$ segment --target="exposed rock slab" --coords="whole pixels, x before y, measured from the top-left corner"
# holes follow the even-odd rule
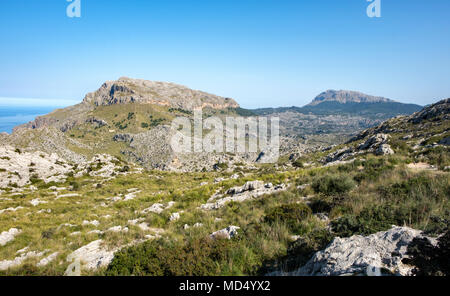
[[[406,257],[407,247],[415,237],[421,236],[421,231],[416,230],[406,227],[394,227],[387,231],[379,232],[365,237],[358,235],[347,238],[335,238],[333,241],[325,250],[317,252],[307,264],[288,275],[315,276],[331,276],[354,275],[366,275],[377,270],[385,269],[396,275],[408,276],[413,268],[402,263],[402,259]]]
[[[8,231],[5,231],[0,234],[0,246],[4,246],[5,245],[9,242],[13,240],[14,240],[15,236],[16,236],[22,232],[22,231],[16,228],[12,228]]]
[[[214,195],[209,199],[207,203],[200,206],[201,209],[209,210],[213,210],[218,209],[224,206],[230,202],[243,202],[266,194],[270,194],[283,191],[287,189],[287,185],[283,184],[275,186],[271,184],[265,184],[261,181],[250,181],[240,187],[235,187],[228,190],[225,195]]]

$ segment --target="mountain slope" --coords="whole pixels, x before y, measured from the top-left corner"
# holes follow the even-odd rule
[[[430,165],[434,165],[438,168],[445,169],[450,166],[449,150],[450,142],[450,99],[445,99],[427,107],[409,116],[401,116],[386,121],[381,124],[361,132],[346,143],[332,148],[324,159],[326,163],[353,159],[357,156],[370,152],[374,152],[381,155],[392,154],[401,155],[408,158],[412,162],[422,162]]]
[[[230,155],[205,154],[195,155],[176,155],[170,145],[171,135],[175,132],[170,129],[173,118],[187,117],[192,119],[194,110],[202,108],[204,117],[215,116],[223,117],[228,116],[245,115],[245,111],[233,100],[171,83],[150,81],[126,78],[120,78],[119,80],[106,82],[96,91],[88,94],[81,103],[67,108],[56,110],[49,114],[37,118],[33,121],[15,128],[12,135],[5,137],[5,143],[23,149],[33,151],[54,152],[69,161],[76,162],[85,161],[100,153],[107,153],[152,169],[174,170],[211,170],[215,164],[231,157]],[[258,155],[243,155],[247,159],[255,160]],[[240,159],[235,162],[244,161]]]
[[[134,79],[123,77],[116,81],[109,81],[104,83],[101,88],[94,92],[87,95],[82,102],[87,103],[92,103],[97,106],[103,105],[124,104],[129,103],[150,104],[180,108],[184,110],[193,110],[197,108],[203,108],[208,107],[216,109],[235,108],[240,107],[235,101],[229,98],[225,98],[200,91],[193,90],[186,87],[172,83],[150,81],[139,79]]]
[[[320,134],[320,143],[329,144],[339,142],[342,138],[349,137],[360,131],[377,125],[388,119],[401,115],[409,115],[420,110],[422,107],[418,105],[400,103],[386,98],[367,95],[359,92],[349,91],[336,91],[330,90],[320,94],[309,104],[303,107],[295,107],[267,108],[252,110],[253,113],[262,116],[278,116],[280,119],[281,132],[285,135],[306,138],[317,142]]]

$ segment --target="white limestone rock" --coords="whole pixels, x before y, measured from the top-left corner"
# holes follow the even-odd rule
[[[226,228],[215,232],[210,235],[211,238],[216,239],[230,239],[234,237],[238,234],[237,230],[241,228],[240,227],[234,226],[230,226]]]
[[[304,276],[331,276],[354,275],[366,275],[374,270],[378,270],[385,269],[396,275],[406,276],[411,274],[412,266],[408,266],[402,263],[402,259],[406,257],[407,247],[415,237],[421,237],[421,231],[416,230],[406,227],[400,227],[394,226],[391,230],[376,233],[365,237],[357,235],[347,238],[335,238],[333,241],[325,250],[317,252],[309,261],[306,265],[287,275]]]
[[[5,245],[9,242],[14,240],[14,238],[22,232],[22,231],[16,228],[12,228],[8,231],[5,231],[0,234],[0,246],[4,246]]]

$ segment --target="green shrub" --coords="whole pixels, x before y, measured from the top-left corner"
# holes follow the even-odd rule
[[[395,167],[391,164],[384,158],[368,158],[365,162],[361,162],[363,169],[362,171],[357,173],[354,177],[354,180],[360,183],[365,180],[374,181],[378,179],[381,175],[388,171],[392,170]]]
[[[401,207],[389,204],[378,206],[374,206],[363,209],[358,215],[347,214],[340,218],[331,222],[332,228],[336,235],[342,237],[347,237],[358,234],[361,235],[367,235],[381,231],[389,230],[394,225],[402,226],[420,220],[422,215],[417,208]]]
[[[130,167],[126,165],[124,166],[120,169],[119,168],[119,172],[123,172],[121,173],[125,172],[129,172],[130,171]]]
[[[313,213],[329,213],[333,208],[334,207],[333,202],[332,200],[328,200],[316,198],[313,198],[309,204],[309,208],[310,207]]]
[[[213,240],[209,238],[204,238],[180,243],[175,243],[161,240],[155,241],[150,241],[137,246],[128,248],[117,253],[106,271],[106,275],[111,275],[115,276],[120,275],[149,276],[199,276],[216,275],[220,273],[219,264],[226,262],[233,248],[234,242],[229,240]]]
[[[333,235],[327,230],[318,227],[299,239],[289,244],[286,255],[273,261],[266,262],[260,270],[259,274],[266,274],[272,271],[278,271],[291,272],[305,265],[310,258],[318,251],[322,250],[333,240]]]
[[[355,187],[355,183],[352,178],[347,175],[325,175],[314,180],[311,186],[316,193],[320,193],[326,195],[344,194],[348,192]]]
[[[304,164],[303,163],[300,159],[296,159],[292,164],[294,167],[299,168],[304,168]]]
[[[68,184],[71,186],[72,186],[72,191],[76,191],[80,190],[81,187],[79,183],[75,181],[73,181]]]
[[[41,236],[44,239],[49,239],[53,238],[53,237],[55,233],[55,229],[51,228],[53,229],[47,229],[49,230],[42,231]]]
[[[293,230],[298,227],[299,223],[303,220],[311,216],[312,212],[310,208],[305,204],[302,203],[298,204],[289,204],[276,207],[272,208],[267,211],[265,216],[264,221],[268,223],[282,222],[286,224],[289,229]]]
[[[438,245],[434,246],[427,238],[416,238],[409,244],[407,252],[408,258],[403,259],[402,262],[406,264],[416,266],[413,270],[413,275],[418,276],[450,276],[450,232],[448,228],[444,235],[438,239]]]

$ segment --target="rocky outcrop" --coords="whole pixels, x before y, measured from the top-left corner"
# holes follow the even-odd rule
[[[327,164],[345,160],[353,157],[359,154],[366,153],[372,153],[376,155],[390,155],[395,153],[389,144],[387,144],[389,137],[388,135],[381,133],[370,137],[363,143],[358,146],[357,148],[347,147],[342,148],[327,155],[324,161]]]
[[[357,235],[347,238],[335,238],[331,244],[324,250],[318,252],[310,259],[306,265],[288,275],[313,276],[332,276],[355,275],[383,275],[392,274],[405,276],[410,275],[413,267],[402,264],[402,259],[406,257],[407,248],[414,238],[421,236],[421,231],[416,230],[406,227],[394,227],[387,231],[379,232],[365,237]]]
[[[5,245],[9,242],[13,240],[14,240],[15,236],[16,236],[21,233],[21,230],[20,230],[16,228],[12,228],[8,231],[3,231],[0,235],[0,246],[4,246]]]
[[[270,194],[283,191],[287,189],[287,186],[284,184],[273,186],[271,183],[265,184],[261,181],[250,181],[243,185],[244,186],[230,188],[226,193],[222,195],[218,194],[214,194],[208,201],[208,203],[201,205],[200,208],[206,210],[215,210],[220,208],[224,206],[230,202],[243,202],[247,200],[253,199],[266,194]]]
[[[47,251],[42,252],[33,251],[29,252],[25,252],[21,253],[21,255],[17,257],[12,260],[6,260],[0,261],[0,270],[6,270],[19,266],[26,260],[32,258],[37,258],[43,256],[46,252]]]
[[[234,226],[230,226],[226,228],[215,232],[210,235],[211,238],[216,239],[230,239],[234,237],[238,234],[237,230],[241,228],[240,227]]]
[[[442,117],[443,120],[447,120],[450,119],[450,98],[443,100],[429,106],[427,106],[422,110],[414,114],[410,117],[408,121],[417,124],[421,123],[426,120],[433,120]]]
[[[101,240],[96,240],[78,249],[69,255],[67,259],[70,262],[74,261],[78,261],[87,269],[95,269],[106,266],[111,262],[114,257],[114,253],[120,249],[115,249],[109,250],[101,244],[104,242]]]
[[[375,150],[375,154],[378,155],[390,155],[394,154],[394,152],[390,145],[386,144],[382,144]]]
[[[98,119],[94,117],[91,117],[86,120],[86,123],[90,123],[91,124],[98,128],[105,126],[109,125],[108,124],[107,122],[101,119]]]
[[[167,106],[174,108],[179,108],[185,110],[193,110],[197,108],[203,108],[207,107],[217,109],[236,108],[240,107],[234,100],[190,89],[184,86],[171,83],[150,81],[123,77],[118,80],[105,82],[97,91],[90,93],[84,98],[83,102],[87,104],[93,104],[97,106],[103,105],[124,104],[128,103],[151,104]]]
[[[160,203],[156,203],[152,205],[152,206],[148,208],[143,210],[141,213],[143,214],[154,213],[159,214],[163,212],[163,211],[172,207],[172,206],[176,203],[172,201],[170,202],[169,202],[165,205]]]
[[[49,155],[42,152],[23,152],[19,149],[15,149],[10,146],[0,146],[0,187],[7,187],[15,184],[20,187],[29,183],[32,178],[38,178],[43,180],[47,183],[52,181],[57,182],[64,181],[68,172],[72,170],[72,166],[68,164],[56,154]]]

